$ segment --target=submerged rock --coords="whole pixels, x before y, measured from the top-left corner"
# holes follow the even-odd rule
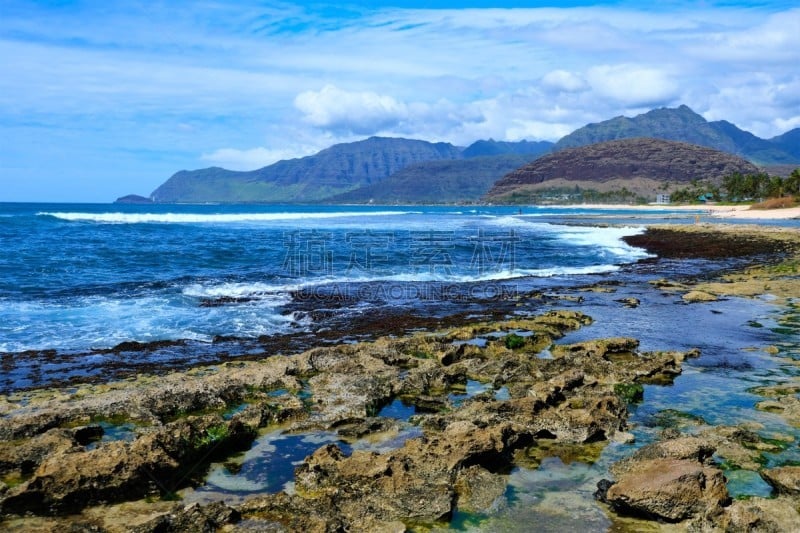
[[[717,301],[718,297],[710,293],[702,291],[696,290],[692,290],[682,296],[683,301],[688,303],[709,302]]]
[[[483,513],[490,511],[500,497],[504,495],[507,485],[506,476],[494,474],[482,467],[475,465],[458,472],[454,487],[457,497],[456,507],[462,512]]]
[[[628,297],[624,298],[615,300],[616,302],[621,303],[625,306],[631,308],[637,308],[640,304],[640,300],[634,297]]]

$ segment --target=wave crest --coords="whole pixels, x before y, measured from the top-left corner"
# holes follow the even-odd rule
[[[404,211],[380,211],[376,212],[343,212],[321,213],[307,212],[285,213],[240,213],[218,214],[176,213],[125,213],[119,212],[99,213],[77,212],[38,212],[37,216],[50,216],[61,220],[72,221],[125,224],[146,223],[231,223],[284,221],[314,219],[349,218],[404,215],[411,213]]]

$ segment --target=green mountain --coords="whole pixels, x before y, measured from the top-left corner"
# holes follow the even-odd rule
[[[554,145],[552,142],[546,141],[533,142],[524,140],[517,142],[496,141],[492,139],[487,140],[479,140],[463,150],[463,157],[468,158],[514,154],[537,157],[551,151]]]
[[[150,195],[153,202],[176,203],[228,202],[233,203],[304,203],[327,202],[350,203],[445,203],[478,201],[494,182],[526,163],[550,153],[606,141],[644,137],[689,143],[735,154],[760,165],[768,165],[785,173],[800,165],[800,127],[770,139],[762,139],[726,121],[709,122],[686,106],[675,108],[661,108],[630,118],[622,116],[582,127],[555,143],[546,142],[480,140],[463,149],[448,143],[431,143],[419,140],[373,137],[362,141],[335,145],[312,156],[279,162],[254,171],[240,172],[216,167],[176,173]]]
[[[575,148],[564,149],[542,157],[510,173],[497,182],[485,196],[485,200],[496,203],[536,203],[553,200],[569,200],[571,195],[585,197],[590,191],[592,198],[629,201],[639,199],[654,201],[657,193],[669,192],[696,181],[706,181],[719,185],[724,177],[734,173],[753,174],[758,172],[758,168],[742,158],[725,152],[693,144],[650,138],[635,138],[603,142]]]
[[[217,167],[176,173],[150,195],[154,202],[167,203],[230,202],[270,203],[291,202],[317,202],[332,196],[378,182],[410,164],[433,160],[462,158],[461,150],[448,143],[431,143],[418,140],[373,137],[362,141],[335,145],[314,155],[298,159],[287,160],[253,171],[232,171]]]
[[[800,128],[796,128],[778,136],[774,137],[769,141],[777,146],[782,150],[792,155],[795,159],[794,163],[800,162]]]
[[[332,203],[420,204],[463,203],[474,202],[481,198],[499,178],[531,161],[535,156],[514,154],[506,154],[492,156],[476,157],[469,159],[432,161],[410,165],[393,174],[379,183],[360,188],[350,192],[334,196],[325,200]]]
[[[755,163],[763,165],[800,163],[800,156],[797,139],[788,133],[787,139],[783,136],[768,140],[760,138],[726,121],[709,122],[686,106],[675,108],[664,108],[656,109],[632,118],[621,116],[605,121],[584,126],[559,140],[554,147],[555,150],[584,146],[600,142],[621,139],[645,137],[684,142],[708,147],[738,155]]]

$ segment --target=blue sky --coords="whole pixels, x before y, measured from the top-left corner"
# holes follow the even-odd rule
[[[619,115],[631,116],[655,107],[686,104],[710,120],[726,119],[760,136],[771,137],[800,126],[800,15],[796,2],[658,2],[646,7],[631,1],[608,2],[354,1],[342,4],[207,0],[196,2],[71,1],[49,2],[2,0],[0,22],[0,201],[108,201],[131,192],[147,195],[175,171],[213,166],[251,170],[278,160],[308,155],[332,144],[378,135],[410,137],[466,145],[482,137],[500,140],[555,140],[579,126]]]

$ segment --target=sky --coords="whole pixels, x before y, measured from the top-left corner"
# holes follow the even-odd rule
[[[310,155],[335,143],[350,142],[375,135],[443,141],[464,147],[478,139],[555,141],[584,124],[685,104],[709,120],[725,119],[766,139],[800,126],[800,9],[796,1],[534,2],[355,0],[348,3],[199,0],[194,2],[129,0],[41,1],[3,0],[0,6],[0,201],[108,202],[129,192],[147,196],[176,171],[216,166],[239,170],[256,169],[280,160]]]

